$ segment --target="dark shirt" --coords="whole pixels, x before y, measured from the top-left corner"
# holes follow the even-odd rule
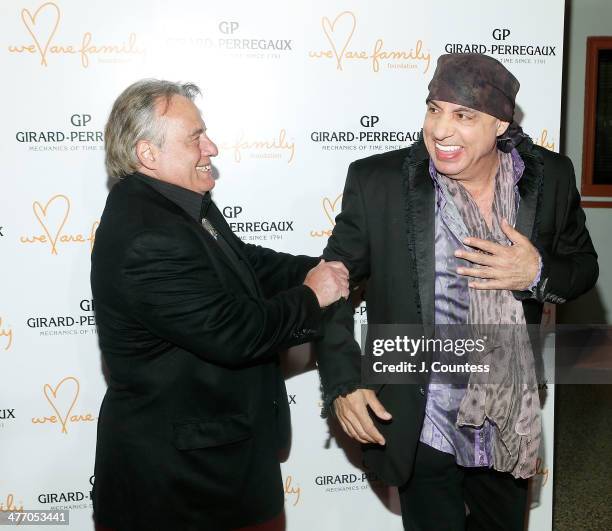
[[[205,215],[212,201],[210,191],[203,194],[198,193],[168,182],[137,172],[136,176],[151,186],[157,191],[180,207],[199,223]]]

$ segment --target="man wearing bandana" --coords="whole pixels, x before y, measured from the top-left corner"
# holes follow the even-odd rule
[[[514,121],[515,98],[520,83],[499,61],[481,54],[449,54],[441,56],[429,88],[422,138],[411,147],[354,161],[349,168],[340,212],[323,258],[341,261],[349,268],[352,286],[367,281],[368,322],[381,324],[456,325],[539,324],[544,302],[562,303],[580,296],[595,284],[598,274],[597,256],[585,225],[571,160],[535,145]],[[324,337],[316,347],[325,403],[347,434],[364,445],[364,464],[387,483],[399,487],[404,528],[412,531],[523,530],[527,498],[527,478],[534,476],[541,435],[540,412],[533,352],[523,327],[505,327],[512,331],[502,341],[506,348],[489,356],[495,380],[507,385],[489,386],[471,382],[454,386],[433,377],[422,385],[370,385],[361,381],[360,350],[353,337],[353,308],[346,300],[328,310]]]

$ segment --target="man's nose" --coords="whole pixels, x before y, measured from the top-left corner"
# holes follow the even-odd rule
[[[218,149],[215,143],[211,139],[204,135],[200,142],[200,148],[202,153],[207,156],[213,157],[218,155]]]
[[[453,135],[453,126],[451,117],[442,114],[436,120],[432,131],[434,136],[438,140],[443,140]]]

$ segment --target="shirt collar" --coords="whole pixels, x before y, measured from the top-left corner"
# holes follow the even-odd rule
[[[192,218],[199,223],[206,214],[211,202],[211,196],[209,191],[204,194],[198,193],[179,186],[144,174],[136,171],[135,176],[149,185],[158,192],[181,208]]]

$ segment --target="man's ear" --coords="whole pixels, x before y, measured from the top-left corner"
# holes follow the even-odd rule
[[[497,125],[497,132],[496,136],[500,136],[504,134],[507,130],[509,126],[509,122],[498,120]]]
[[[157,156],[158,150],[154,144],[147,140],[139,140],[136,145],[136,151],[137,157],[141,165],[146,168],[154,171],[157,167]]]

